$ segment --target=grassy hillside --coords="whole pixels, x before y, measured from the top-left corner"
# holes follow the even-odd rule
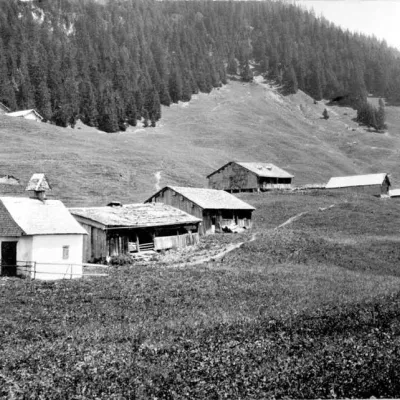
[[[326,182],[332,175],[375,172],[391,172],[395,185],[400,175],[400,165],[398,161],[400,145],[400,123],[397,107],[387,107],[389,133],[379,134],[359,128],[352,118],[356,115],[354,110],[336,107],[328,107],[330,120],[322,120],[323,102],[316,104],[304,93],[283,97],[268,85],[260,83],[244,84],[232,81],[227,85],[209,94],[197,94],[190,103],[182,103],[163,109],[163,118],[156,128],[131,127],[126,133],[108,134],[84,126],[74,129],[65,129],[47,124],[41,124],[0,115],[0,174],[12,174],[25,182],[33,172],[46,172],[53,184],[54,194],[70,205],[101,205],[112,199],[127,202],[143,201],[156,190],[155,172],[161,171],[160,185],[171,184],[202,186],[207,184],[205,176],[229,160],[262,161],[273,162],[293,173],[297,184]]]
[[[0,317],[0,397],[57,399],[66,398],[210,399],[321,398],[398,398],[400,394],[400,366],[399,362],[400,336],[399,286],[400,282],[398,224],[400,202],[370,197],[311,192],[306,194],[241,195],[257,206],[255,220],[258,239],[225,256],[223,260],[195,266],[178,267],[173,263],[110,268],[110,277],[72,281],[42,282],[17,279],[0,280],[2,311]],[[290,217],[307,212],[285,227],[275,229]]]

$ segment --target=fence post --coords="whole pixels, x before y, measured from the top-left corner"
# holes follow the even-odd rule
[[[70,266],[71,270],[70,279],[74,278],[73,277],[73,265],[71,264]]]
[[[33,278],[35,281],[36,275],[36,262],[33,262]]]

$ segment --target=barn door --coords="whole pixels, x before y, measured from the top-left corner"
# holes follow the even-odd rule
[[[215,216],[211,216],[211,233],[215,234],[213,233],[215,233],[216,223],[216,216],[214,215]]]
[[[16,276],[17,268],[16,266],[17,262],[17,242],[13,241],[14,242],[1,242],[1,274],[7,276]]]

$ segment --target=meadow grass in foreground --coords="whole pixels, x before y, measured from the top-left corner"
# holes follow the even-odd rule
[[[254,399],[271,398],[400,397],[400,324],[398,260],[398,243],[392,236],[398,223],[394,217],[398,204],[367,198],[301,195],[291,201],[288,195],[264,197],[264,206],[259,204],[256,224],[259,235],[257,240],[226,256],[223,261],[195,267],[177,268],[173,265],[123,267],[112,269],[109,278],[73,281],[41,282],[14,279],[1,281],[0,366],[0,397],[58,399],[113,398],[204,399],[233,398]],[[291,225],[277,230],[266,229],[273,224],[280,224],[303,209],[310,211]],[[385,247],[367,247],[371,237],[378,237],[381,230]],[[329,230],[322,221],[331,211],[336,213]],[[377,213],[374,224],[366,224],[362,214],[364,209],[365,216]],[[391,211],[393,216],[385,221],[385,227],[377,229],[377,222]],[[338,206],[319,212],[318,207],[329,205],[332,201]],[[280,207],[269,207],[269,201],[280,203]],[[355,235],[357,223],[364,229]],[[357,244],[363,246],[357,254]]]

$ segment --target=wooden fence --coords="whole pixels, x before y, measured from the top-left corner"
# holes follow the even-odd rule
[[[199,233],[194,233],[190,234],[177,235],[175,236],[157,237],[154,239],[154,246],[155,250],[160,250],[174,248],[182,248],[199,243]]]

